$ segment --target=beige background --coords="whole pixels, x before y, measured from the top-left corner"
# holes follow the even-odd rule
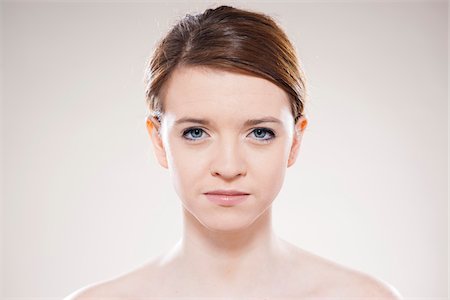
[[[448,236],[447,169],[448,2],[339,1],[239,2],[172,2],[164,4],[155,2],[29,2],[11,1],[2,3],[2,79],[3,93],[1,110],[2,190],[2,287],[5,298],[59,298],[85,285],[117,275],[141,264],[171,247],[181,233],[181,208],[166,171],[157,165],[145,127],[146,110],[142,80],[144,63],[155,43],[176,20],[188,12],[199,12],[220,3],[233,3],[242,8],[251,8],[272,15],[287,32],[296,46],[309,80],[308,127],[297,164],[288,170],[285,185],[274,205],[275,229],[282,237],[303,248],[378,277],[397,287],[406,299],[447,299]]]

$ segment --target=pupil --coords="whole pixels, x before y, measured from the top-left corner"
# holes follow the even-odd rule
[[[200,134],[200,130],[198,129],[194,129],[194,136],[198,137]]]
[[[257,132],[257,136],[259,136],[264,133],[261,129],[257,129],[256,134]]]

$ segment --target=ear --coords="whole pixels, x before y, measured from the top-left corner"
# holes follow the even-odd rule
[[[161,125],[160,121],[155,117],[151,117],[149,116],[146,120],[146,125],[152,142],[155,155],[158,161],[161,166],[167,169],[168,167],[166,153],[160,133]]]
[[[298,156],[299,151],[302,138],[302,137],[307,126],[308,121],[304,115],[302,115],[297,121],[294,127],[294,132],[292,145],[290,151],[287,167],[288,167],[292,166],[295,162]]]

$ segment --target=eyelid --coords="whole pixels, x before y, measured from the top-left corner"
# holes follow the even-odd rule
[[[275,130],[267,127],[254,127],[253,129],[252,127],[250,132],[253,132],[254,130],[261,129],[269,132],[275,134]]]
[[[182,133],[184,133],[190,130],[197,129],[203,129],[201,130],[206,131],[206,129],[201,126],[192,126],[188,127],[182,130]]]

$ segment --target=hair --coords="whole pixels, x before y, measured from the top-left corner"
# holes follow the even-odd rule
[[[201,66],[235,72],[247,73],[270,81],[282,89],[288,94],[291,104],[291,109],[295,123],[303,114],[306,95],[305,76],[301,69],[293,46],[285,33],[275,22],[272,18],[264,14],[239,9],[229,6],[220,6],[214,9],[207,9],[202,13],[194,15],[188,14],[172,27],[166,36],[160,40],[145,68],[146,99],[151,115],[155,117],[160,121],[164,113],[164,104],[161,98],[162,90],[173,72],[177,67],[188,66]]]

